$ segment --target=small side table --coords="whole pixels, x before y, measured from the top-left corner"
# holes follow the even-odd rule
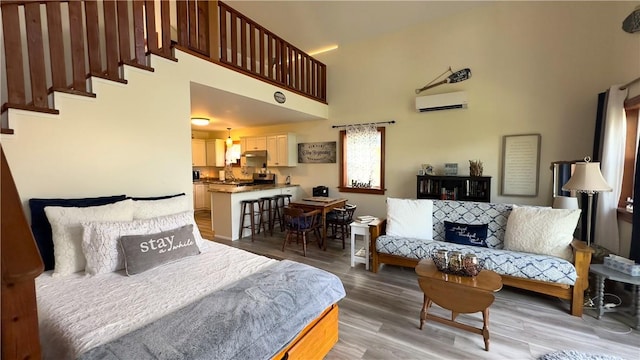
[[[370,240],[369,223],[360,223],[355,221],[350,224],[351,236],[351,267],[354,267],[356,263],[361,263],[365,264],[366,270],[369,270],[369,246]],[[364,241],[364,247],[356,251],[356,235],[362,236]]]
[[[632,304],[630,308],[633,316],[635,316],[635,329],[640,329],[640,277],[636,276],[634,277],[607,267],[602,264],[592,264],[590,267],[590,271],[596,275],[596,288],[598,299],[597,304],[597,317],[599,320],[605,311],[603,298],[604,296],[604,285],[605,279],[611,280],[632,285]],[[617,311],[617,308],[612,311]]]

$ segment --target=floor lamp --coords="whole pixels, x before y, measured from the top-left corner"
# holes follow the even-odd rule
[[[587,212],[587,226],[586,237],[587,245],[591,247],[591,218],[593,194],[599,192],[609,192],[613,190],[604,179],[600,170],[599,162],[591,162],[589,157],[585,157],[584,162],[579,162],[575,163],[575,169],[570,179],[562,188],[563,191],[575,191],[579,193],[586,193],[588,197]]]

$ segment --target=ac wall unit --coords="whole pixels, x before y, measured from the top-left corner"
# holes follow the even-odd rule
[[[425,112],[442,110],[467,108],[468,99],[466,92],[462,91],[458,92],[454,92],[441,94],[422,96],[416,97],[416,109],[420,112]]]

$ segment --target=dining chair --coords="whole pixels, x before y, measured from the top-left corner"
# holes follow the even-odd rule
[[[328,228],[332,231],[330,237],[337,239],[340,238],[342,241],[342,248],[345,249],[345,238],[349,236],[350,225],[353,220],[353,216],[357,207],[356,205],[352,204],[345,204],[344,208],[337,208],[328,213],[326,219]]]
[[[281,251],[284,251],[286,244],[291,242],[293,235],[296,239],[297,244],[302,237],[303,249],[303,254],[306,258],[307,238],[308,238],[307,234],[311,232],[315,235],[318,246],[322,247],[322,238],[320,233],[321,225],[321,212],[317,210],[306,212],[301,208],[285,207],[283,211],[286,234]]]

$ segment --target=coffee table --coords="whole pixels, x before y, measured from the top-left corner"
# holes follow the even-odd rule
[[[424,322],[428,319],[464,330],[483,335],[485,350],[489,352],[489,309],[495,298],[494,293],[502,288],[501,276],[491,270],[482,270],[476,277],[469,277],[447,274],[439,271],[431,259],[422,259],[415,268],[418,278],[418,282],[424,294],[424,301],[420,316],[420,329],[422,329]],[[483,328],[478,328],[454,321],[460,313],[474,313],[482,311],[483,319]],[[450,319],[431,314],[427,312],[433,303],[452,312]]]

